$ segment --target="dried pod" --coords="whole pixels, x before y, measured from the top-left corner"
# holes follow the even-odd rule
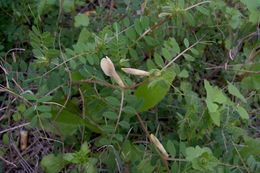
[[[150,73],[146,71],[133,68],[121,68],[125,73],[139,76],[149,76],[150,74]]]
[[[152,134],[150,134],[150,139],[151,141],[157,148],[161,153],[162,154],[166,157],[168,158],[169,156],[165,149],[158,139],[157,137]]]
[[[124,82],[122,80],[119,75],[118,75],[116,71],[113,63],[110,58],[106,56],[104,59],[103,57],[100,63],[101,68],[105,74],[106,75],[113,78],[117,83],[120,87],[124,88],[125,86]]]
[[[106,56],[105,58],[102,58],[100,64],[101,68],[105,74],[106,75],[110,77],[112,77],[115,72],[116,72],[115,69],[113,62],[112,63],[111,59]]]
[[[21,150],[25,150],[28,146],[28,131],[24,130],[21,130],[20,133],[20,148]]]

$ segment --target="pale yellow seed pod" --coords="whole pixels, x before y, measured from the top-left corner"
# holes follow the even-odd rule
[[[162,154],[166,157],[168,158],[169,156],[165,149],[158,139],[157,137],[152,134],[150,134],[150,139],[151,141],[157,148],[161,153]]]
[[[116,71],[113,63],[110,58],[106,56],[104,59],[103,57],[100,63],[101,68],[105,74],[106,75],[113,78],[117,83],[120,87],[124,88],[125,86],[124,82],[122,80],[119,75],[118,75]]]
[[[102,58],[100,64],[101,68],[105,74],[106,75],[110,77],[112,77],[115,72],[115,68],[113,63],[109,57],[108,59],[107,55],[105,58]]]
[[[133,68],[121,68],[125,73],[139,76],[149,76],[150,74],[150,73],[146,71]]]
[[[21,130],[20,133],[20,148],[22,151],[26,149],[28,146],[28,131],[24,130]]]

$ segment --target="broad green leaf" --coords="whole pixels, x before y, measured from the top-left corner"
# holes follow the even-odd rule
[[[208,107],[209,112],[217,112],[218,108],[218,105],[214,103],[209,100],[206,99],[207,109]]]
[[[88,120],[88,121],[85,120],[80,117],[80,113],[71,112],[67,109],[65,109],[55,118],[56,114],[57,116],[58,111],[54,113],[53,111],[54,118],[54,122],[58,127],[59,128],[61,133],[65,136],[68,136],[74,133],[79,127],[84,125],[92,131],[97,133],[101,133],[101,129],[96,125],[92,122]]]
[[[80,15],[75,16],[75,20],[74,25],[76,27],[85,26],[85,27],[89,25],[89,19],[87,15],[83,14],[78,14]]]
[[[43,157],[42,161],[41,162],[41,166],[46,173],[56,173],[60,172],[66,165],[68,163],[64,160],[63,159],[62,155],[60,154],[56,156],[54,154],[50,154],[48,155]]]
[[[135,94],[137,97],[139,99],[143,101],[143,105],[142,106],[138,111],[142,112],[147,110],[153,107],[159,103],[165,96],[168,92],[170,88],[172,82],[175,77],[176,73],[175,75],[173,68],[169,68],[163,72],[162,76],[159,76],[166,82],[163,82],[167,84],[163,85],[159,82],[155,84],[151,87],[149,87],[149,81],[147,80],[141,85],[136,89]]]
[[[212,120],[215,125],[220,126],[220,112],[216,111],[217,112],[209,112],[210,116]]]
[[[239,106],[237,107],[237,111],[242,119],[249,119],[249,116],[247,112],[243,107]]]
[[[215,87],[211,86],[207,80],[204,80],[204,86],[206,90],[207,94],[207,100],[218,103],[223,104],[228,102],[228,99],[227,98],[221,90],[217,87]]]
[[[245,98],[244,97],[236,87],[237,86],[235,86],[232,84],[228,82],[228,92],[234,96],[235,96],[240,99],[244,102],[246,103],[247,102]]]

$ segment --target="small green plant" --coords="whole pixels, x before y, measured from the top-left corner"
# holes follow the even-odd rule
[[[260,171],[259,111],[260,67],[259,12],[260,4],[258,0],[202,1],[166,0],[148,1],[128,0],[100,1],[70,0],[52,0],[38,1],[26,0],[18,2],[0,0],[0,65],[0,99],[1,103],[0,112],[0,166],[4,165],[2,171],[13,172],[21,169],[29,171],[53,173],[58,172],[139,172],[143,173],[158,172],[212,172],[217,173],[240,172],[256,173]],[[21,154],[26,163],[17,163],[12,151],[19,147],[19,137],[16,131],[21,128],[26,128],[29,132],[30,147]],[[39,167],[31,167],[39,163]]]

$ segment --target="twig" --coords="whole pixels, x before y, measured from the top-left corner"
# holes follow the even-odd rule
[[[26,126],[30,125],[30,123],[26,123],[10,128],[0,131],[0,134],[6,133],[6,132],[15,130],[16,129]]]
[[[86,114],[85,107],[85,100],[84,95],[81,89],[80,88],[79,86],[79,91],[81,99],[82,109],[82,117],[85,121],[85,112]],[[85,130],[85,126],[83,126],[82,129],[81,135],[82,133],[81,137],[81,141],[83,144],[84,140]]]
[[[206,3],[210,3],[212,1],[204,1],[202,2],[201,2],[186,8],[185,11],[187,11],[198,6]]]
[[[117,128],[119,124],[122,112],[124,100],[124,90],[121,90],[121,99],[119,112],[118,117],[114,131],[116,132]]]
[[[232,140],[232,144],[236,151],[244,167],[247,172],[248,173],[250,173],[250,171],[248,167],[246,165],[244,161],[236,147],[233,141]]]
[[[8,54],[13,51],[25,51],[25,49],[21,48],[12,48],[14,49],[10,49],[5,55],[5,59],[6,59]]]
[[[202,39],[199,40],[192,45],[187,48],[179,54],[166,65],[163,67],[161,71],[165,70],[167,68],[171,65],[185,53],[199,43],[200,43],[200,40]]]
[[[136,39],[138,40],[134,40],[136,41],[131,45],[128,47],[130,48],[134,47],[140,39],[144,38],[143,37],[151,32],[152,32],[156,29],[162,25],[168,20],[172,17],[168,16],[167,17],[157,23],[156,23],[145,31],[143,31],[145,32]]]
[[[5,159],[1,156],[0,155],[0,159],[7,163],[9,165],[13,165],[11,166],[17,167],[15,164]]]
[[[72,81],[72,84],[78,84],[89,83],[102,85],[110,88],[117,89],[122,89],[122,86],[121,88],[120,86],[111,84],[105,81],[98,80],[94,79],[85,79],[87,80]],[[134,89],[143,83],[144,82],[140,82],[140,83],[135,84],[131,86],[127,86],[124,88],[123,89],[131,89],[130,90]]]

